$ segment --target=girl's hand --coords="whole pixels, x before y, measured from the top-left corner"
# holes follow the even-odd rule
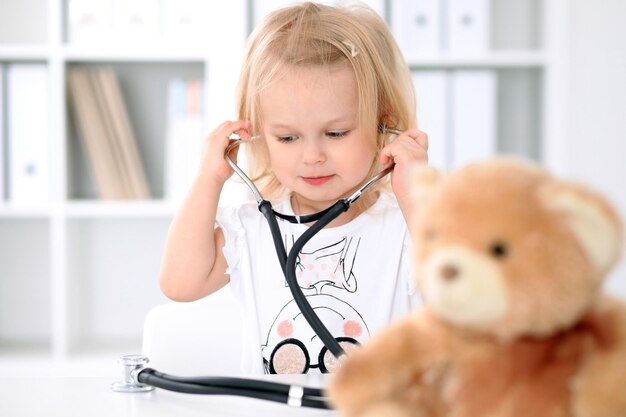
[[[225,150],[231,141],[229,136],[235,133],[245,141],[250,140],[250,121],[227,121],[218,126],[205,140],[203,147],[203,151],[200,175],[211,180],[216,180],[223,183],[232,175],[233,171],[224,157]],[[239,148],[237,147],[230,154],[231,159],[236,162]]]
[[[392,173],[391,182],[393,190],[404,214],[410,213],[410,185],[408,181],[409,170],[408,168],[417,162],[428,162],[428,137],[426,133],[416,129],[410,129],[405,131],[388,144],[381,150],[380,159],[381,164],[386,165],[393,162],[395,166]]]

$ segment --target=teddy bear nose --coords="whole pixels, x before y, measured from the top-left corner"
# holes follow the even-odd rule
[[[459,271],[457,267],[453,265],[448,265],[443,266],[440,271],[440,274],[443,279],[447,281],[451,281],[455,279],[459,274]]]

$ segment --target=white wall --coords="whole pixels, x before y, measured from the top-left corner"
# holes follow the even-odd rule
[[[570,0],[568,4],[567,37],[565,90],[567,95],[564,121],[566,174],[583,181],[606,194],[620,209],[622,216],[626,221],[626,0]],[[626,300],[626,262],[623,261],[610,279],[609,288]]]

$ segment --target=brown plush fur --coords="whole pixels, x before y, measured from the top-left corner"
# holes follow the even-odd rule
[[[600,284],[621,253],[622,230],[620,221],[605,198],[580,185],[559,181],[532,164],[520,160],[501,159],[470,165],[445,177],[429,168],[418,168],[415,178],[417,218],[411,229],[414,249],[415,277],[424,297],[425,308],[391,325],[350,356],[330,382],[330,397],[343,416],[486,417],[626,417],[626,307],[623,302],[599,294]]]

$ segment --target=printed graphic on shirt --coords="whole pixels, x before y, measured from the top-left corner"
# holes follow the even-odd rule
[[[322,292],[324,286],[329,285],[337,288],[341,288],[351,293],[357,292],[357,280],[353,272],[354,264],[360,242],[360,238],[356,240],[353,238],[344,237],[341,241],[323,248],[321,248],[309,253],[301,252],[298,257],[296,264],[296,275],[300,287],[304,289],[315,288],[318,294]]]
[[[354,272],[360,238],[345,237],[336,243],[309,252],[301,251],[296,264],[296,277],[300,288],[313,294],[306,295],[307,300],[315,312],[328,329],[346,350],[353,348],[369,337],[369,330],[361,314],[345,301],[333,295],[323,293],[324,289],[330,287],[352,293],[357,291],[357,277]],[[266,342],[262,347],[263,357],[266,373],[306,373],[311,369],[318,369],[324,373],[332,371],[336,364],[335,359],[312,329],[300,311],[295,301],[291,300],[280,309],[267,335]],[[291,235],[291,246],[295,239]]]

